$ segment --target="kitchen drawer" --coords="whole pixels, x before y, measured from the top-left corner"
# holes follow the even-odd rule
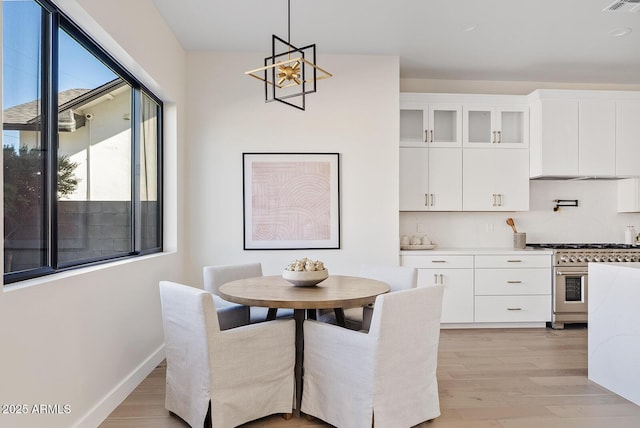
[[[550,295],[552,291],[552,273],[550,268],[525,268],[521,269],[475,269],[475,295]]]
[[[419,256],[403,255],[401,258],[401,262],[403,266],[422,268],[446,268],[450,269],[452,268],[456,269],[461,268],[473,268],[473,256],[469,255],[451,256],[447,255],[441,256],[436,255],[430,256],[421,255]]]
[[[546,322],[551,321],[551,295],[540,295],[536,296],[475,296],[475,322]]]
[[[526,255],[518,254],[510,255],[507,254],[503,255],[475,255],[475,267],[478,268],[551,268],[552,264],[551,255]]]

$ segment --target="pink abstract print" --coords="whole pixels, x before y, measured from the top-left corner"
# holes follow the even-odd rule
[[[253,162],[252,167],[252,240],[257,241],[268,241],[281,240],[296,241],[327,240],[331,238],[331,162],[313,161],[282,161],[280,162]]]

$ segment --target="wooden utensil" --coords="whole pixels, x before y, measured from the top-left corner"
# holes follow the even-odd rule
[[[506,221],[506,222],[512,229],[514,233],[518,233],[516,228],[515,225],[514,220],[512,218],[508,218]]]

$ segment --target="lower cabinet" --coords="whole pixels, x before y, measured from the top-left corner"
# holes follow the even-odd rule
[[[475,308],[474,322],[544,322],[551,321],[552,304],[551,299],[551,283],[552,279],[551,256],[547,255],[520,255],[516,257],[512,255],[476,255],[474,272],[475,294],[474,304]]]
[[[418,269],[418,286],[444,285],[443,303],[441,321],[443,323],[472,323],[474,318],[473,279],[473,269]]]
[[[418,268],[418,287],[438,285],[444,285],[444,290],[441,323],[473,323],[474,316],[473,256],[403,256],[402,265]]]
[[[551,255],[502,254],[470,255],[401,255],[401,265],[418,268],[418,287],[444,285],[442,316],[441,322],[445,324],[466,323],[542,323],[551,321],[552,303],[551,299],[552,281],[552,265]]]

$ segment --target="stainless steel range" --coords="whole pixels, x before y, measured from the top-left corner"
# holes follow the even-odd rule
[[[553,288],[553,314],[551,326],[555,329],[562,329],[566,323],[586,323],[588,319],[588,263],[611,262],[640,262],[640,248],[623,244],[527,244],[528,247],[550,249],[554,249]]]

